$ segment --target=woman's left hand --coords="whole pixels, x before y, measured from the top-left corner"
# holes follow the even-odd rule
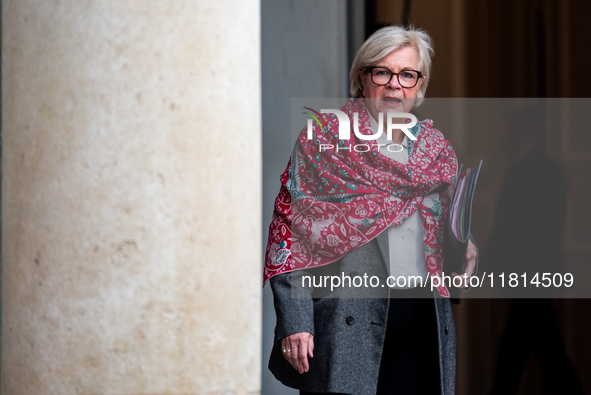
[[[286,337],[281,340],[281,348],[282,346],[284,356],[289,363],[301,374],[309,371],[309,364],[308,357],[312,358],[313,356],[314,342],[312,334],[307,332],[299,332]]]
[[[467,249],[465,257],[466,261],[464,267],[464,274],[458,274],[452,271],[452,275],[454,278],[459,276],[463,277],[462,288],[468,288],[470,285],[469,281],[471,277],[475,270],[477,254],[477,250],[474,244],[469,240],[468,241]]]

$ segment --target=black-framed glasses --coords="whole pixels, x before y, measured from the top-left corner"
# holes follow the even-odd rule
[[[374,84],[381,86],[387,85],[391,80],[394,75],[396,76],[400,85],[404,88],[412,88],[416,86],[419,80],[419,79],[423,77],[421,72],[416,70],[403,70],[397,73],[393,72],[387,68],[382,66],[375,66],[369,67],[365,70],[365,73],[371,73],[371,78]]]

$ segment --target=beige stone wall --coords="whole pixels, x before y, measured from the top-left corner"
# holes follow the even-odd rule
[[[2,2],[2,118],[2,194],[2,394],[118,394],[234,394],[259,393],[260,384],[261,266],[260,189],[260,13],[258,1],[136,0],[6,0]]]

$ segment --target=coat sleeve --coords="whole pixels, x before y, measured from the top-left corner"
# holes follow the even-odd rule
[[[298,270],[291,272],[283,273],[275,276],[270,279],[271,286],[273,293],[277,322],[275,330],[275,339],[281,339],[294,333],[307,332],[314,335],[314,308],[311,293],[312,291],[311,284],[303,284],[302,282],[307,270]]]

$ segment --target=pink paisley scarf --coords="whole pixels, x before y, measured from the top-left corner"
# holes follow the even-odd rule
[[[367,243],[391,226],[399,226],[418,209],[424,218],[424,245],[427,269],[430,276],[441,276],[443,263],[443,242],[444,226],[453,185],[457,172],[457,159],[450,144],[439,131],[433,128],[430,119],[420,122],[410,130],[417,138],[416,142],[409,139],[409,162],[405,165],[379,154],[377,146],[371,145],[369,152],[358,152],[353,148],[356,144],[372,144],[359,138],[352,132],[350,141],[338,140],[338,120],[333,114],[323,114],[328,129],[315,125],[314,138],[308,141],[306,128],[302,131],[295,145],[290,162],[281,177],[281,188],[275,202],[273,219],[270,225],[264,272],[264,282],[275,275],[295,270],[317,267],[336,261],[350,251]],[[353,121],[353,113],[359,113],[359,131],[365,135],[372,134],[364,99],[351,99],[342,109]],[[345,145],[352,149],[326,149],[320,152],[320,144]],[[450,297],[447,288],[443,285],[436,289],[441,296]]]

